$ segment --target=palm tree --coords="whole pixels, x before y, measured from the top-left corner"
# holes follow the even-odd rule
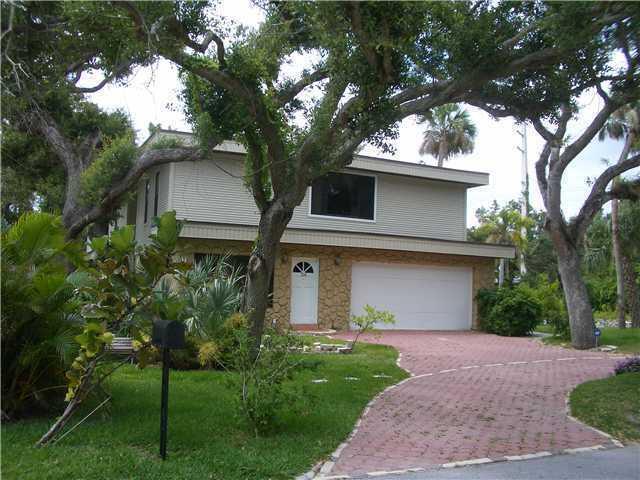
[[[626,304],[635,304],[638,300],[633,298],[636,292],[625,292],[625,282],[625,276],[629,276],[631,271],[635,273],[630,260],[623,250],[621,241],[619,215],[619,200],[613,199],[611,203],[611,217],[612,247],[616,276],[617,301],[616,305],[618,326],[624,329],[626,325],[625,318]],[[640,137],[640,101],[626,105],[615,112],[613,114],[607,123],[599,133],[599,137],[601,141],[608,137],[614,139],[624,139],[625,144],[617,163],[625,161],[632,150],[638,149],[638,141]],[[620,182],[616,177],[613,181],[613,188]],[[632,309],[637,316],[637,307]]]
[[[425,130],[419,152],[422,155],[428,154],[436,158],[439,168],[443,166],[444,161],[458,154],[470,154],[473,150],[477,130],[467,111],[454,104],[449,104],[432,109],[428,114],[418,117],[418,123],[428,123],[428,128]]]
[[[531,218],[521,215],[518,203],[513,201],[501,208],[495,200],[489,209],[481,208],[476,211],[476,217],[479,222],[479,226],[472,229],[472,235],[475,240],[503,244],[514,244],[518,253],[523,252],[527,249],[528,242],[527,237],[521,233],[534,226],[534,222]],[[499,286],[502,286],[506,277],[510,282],[509,263],[504,259],[500,259],[499,270]]]

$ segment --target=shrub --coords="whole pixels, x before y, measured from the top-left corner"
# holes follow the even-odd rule
[[[558,281],[549,282],[542,277],[533,290],[542,307],[542,319],[552,326],[555,334],[559,336],[565,337],[569,335],[569,323],[565,300]]]
[[[234,355],[238,348],[238,344],[236,330],[246,328],[246,322],[243,315],[238,312],[230,316],[217,331],[215,335],[204,337],[188,333],[185,338],[185,349],[170,350],[171,367],[177,370],[191,370],[217,368],[223,368],[229,370],[234,369]],[[160,357],[156,356],[153,360],[159,361]]]
[[[483,330],[487,330],[487,324],[492,310],[497,301],[499,289],[493,288],[488,288],[486,289],[480,289],[477,294],[476,298],[478,306],[478,314],[480,321],[480,325]]]
[[[199,358],[200,340],[191,335],[185,335],[185,348],[172,350],[170,352],[171,367],[177,370],[196,370],[202,367],[201,366]]]
[[[179,281],[182,287],[180,293],[186,300],[188,315],[186,322],[188,330],[193,334],[204,340],[216,342],[225,329],[226,321],[235,313],[239,311],[242,297],[242,287],[244,283],[244,276],[228,262],[228,256],[221,256],[216,259],[208,255],[202,262],[195,265],[182,276]]]
[[[291,353],[292,348],[301,346],[301,339],[289,333],[280,334],[273,330],[267,330],[263,336],[263,342],[256,354],[253,341],[248,328],[233,329],[236,346],[232,359],[231,365],[237,374],[228,377],[232,387],[236,392],[239,412],[251,427],[256,436],[269,430],[274,424],[278,411],[284,408],[290,409],[295,407],[304,397],[298,392],[286,387],[285,382],[291,378],[295,371],[301,369],[302,365]]]
[[[229,369],[233,368],[234,356],[239,347],[238,337],[235,331],[247,329],[247,324],[246,319],[242,313],[234,313],[224,322],[223,326],[215,340],[215,343],[218,350],[216,361],[218,366]]]
[[[591,275],[586,277],[585,281],[587,288],[590,301],[594,310],[609,311],[615,311],[616,307],[616,298],[617,298],[615,276],[604,276],[602,277]]]
[[[82,253],[79,243],[66,241],[63,227],[59,217],[44,213],[30,213],[23,216],[2,235],[1,315],[2,387],[2,412],[12,417],[47,411],[60,406],[64,397],[65,372],[79,349],[73,338],[80,332],[78,313],[79,306],[75,299],[74,288],[67,276],[67,265],[78,260]]]
[[[628,358],[617,363],[614,370],[616,375],[623,374],[623,373],[640,372],[640,357],[636,356],[634,357]]]
[[[505,336],[523,336],[531,333],[542,318],[543,307],[532,289],[524,284],[516,287],[498,289],[494,292],[482,290],[477,297],[479,304],[479,310],[481,317],[481,328],[487,332]]]
[[[355,348],[358,339],[361,334],[371,331],[379,324],[386,324],[388,325],[395,324],[395,319],[394,315],[387,311],[380,311],[367,304],[364,307],[365,314],[358,316],[352,314],[351,323],[358,327],[358,332],[355,337],[352,344]]]

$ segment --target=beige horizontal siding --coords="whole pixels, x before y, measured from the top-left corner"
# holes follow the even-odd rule
[[[451,240],[464,240],[466,235],[465,216],[465,186],[457,183],[436,181],[381,173],[377,173],[376,210],[376,222],[365,222],[348,219],[335,219],[310,216],[308,194],[295,211],[289,227],[332,231],[336,230],[379,234],[439,238]],[[173,189],[171,196],[172,208],[176,210],[178,218],[194,222],[224,223],[250,225],[257,225],[259,218],[258,211],[242,179],[243,165],[236,155],[218,154],[214,160],[178,163],[174,165]]]

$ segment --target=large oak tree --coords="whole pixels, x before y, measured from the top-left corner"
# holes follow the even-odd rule
[[[97,227],[94,231],[104,232],[109,220],[115,216],[117,208],[147,170],[163,163],[200,158],[196,149],[175,145],[141,151],[135,147],[133,131],[128,118],[121,112],[104,112],[85,98],[86,94],[97,92],[111,82],[123,81],[135,67],[149,64],[153,59],[136,46],[127,45],[127,35],[114,34],[111,30],[87,32],[80,29],[73,5],[62,2],[13,2],[2,2],[2,130],[3,217],[8,220],[36,205],[40,209],[60,212],[69,236],[73,238],[82,234],[89,225]],[[103,77],[86,87],[86,77],[98,72]],[[117,30],[117,21],[111,26]]]
[[[427,114],[433,107],[458,102],[480,103],[495,108],[507,107],[553,121],[560,105],[569,103],[580,93],[607,78],[615,80],[611,90],[629,88],[609,66],[611,53],[620,47],[612,39],[625,25],[639,25],[637,7],[631,3],[446,2],[259,2],[266,16],[257,29],[231,34],[213,2],[127,2],[105,3],[71,3],[64,8],[71,29],[91,45],[86,64],[104,71],[106,78],[120,76],[116,52],[125,51],[124,59],[131,64],[146,64],[161,56],[179,65],[184,77],[186,110],[204,154],[223,138],[235,138],[247,148],[246,183],[260,212],[258,232],[249,263],[245,304],[257,342],[261,336],[267,302],[268,281],[273,270],[278,243],[296,207],[315,178],[348,165],[364,141],[386,150],[397,134],[398,125],[405,117]],[[316,59],[313,66],[290,78],[282,67],[300,58]],[[72,64],[65,67],[72,74],[83,69]]]

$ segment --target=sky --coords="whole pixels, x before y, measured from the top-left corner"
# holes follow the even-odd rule
[[[476,224],[475,213],[477,208],[490,205],[495,200],[502,204],[521,197],[522,181],[521,154],[517,147],[521,145],[521,138],[516,131],[519,127],[509,118],[495,120],[481,110],[474,107],[465,106],[477,128],[477,135],[473,153],[451,159],[444,165],[451,168],[480,171],[489,173],[490,182],[488,186],[471,188],[468,193],[467,222],[469,226]],[[190,127],[186,121],[178,95],[180,88],[177,69],[167,61],[161,60],[153,66],[137,70],[128,80],[126,85],[111,85],[88,97],[106,110],[123,109],[131,117],[139,143],[147,137],[149,123],[160,124],[164,128],[191,131]],[[562,205],[565,215],[569,217],[577,213],[589,190],[588,181],[598,175],[606,166],[604,160],[615,163],[621,149],[621,143],[610,140],[599,142],[596,138],[569,167],[563,177]],[[424,125],[417,125],[414,118],[407,118],[401,124],[394,154],[382,154],[368,145],[363,149],[362,154],[391,158],[402,161],[435,164],[435,160],[429,156],[420,157],[419,152]],[[528,160],[531,205],[537,209],[542,209],[542,202],[534,175],[534,164],[543,146],[542,139],[529,124],[527,128]],[[223,0],[220,10],[228,18],[244,24],[256,25],[262,17],[261,12],[247,0]],[[601,100],[595,92],[586,92],[578,101],[581,106],[580,115],[568,128],[569,135],[575,138],[585,128],[601,106]],[[89,78],[85,83],[89,84],[96,80]],[[293,65],[290,69],[292,73],[297,66]]]

